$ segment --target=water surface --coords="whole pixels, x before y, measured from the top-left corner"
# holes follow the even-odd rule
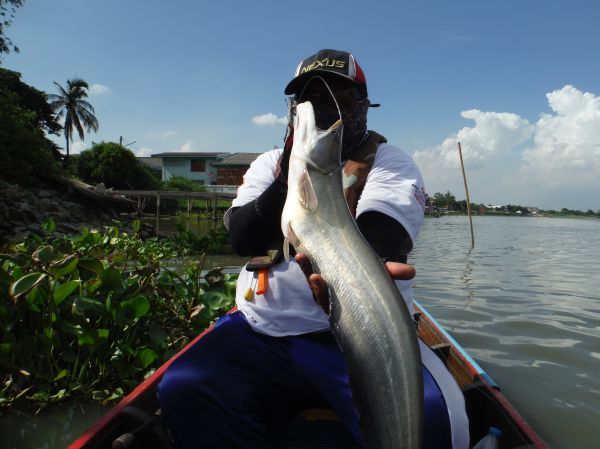
[[[415,296],[483,367],[501,387],[507,398],[536,430],[551,448],[597,449],[599,439],[600,405],[600,220],[514,217],[473,217],[475,247],[471,248],[469,224],[467,217],[444,217],[427,220],[410,260],[417,268]]]

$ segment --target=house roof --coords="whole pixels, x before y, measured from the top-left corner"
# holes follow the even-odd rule
[[[230,154],[225,152],[188,152],[181,151],[177,152],[169,152],[159,153],[151,155],[151,157],[156,158],[210,158],[221,158],[226,156]]]
[[[251,164],[261,153],[243,153],[239,152],[237,153],[231,154],[221,159],[217,162],[212,164],[214,166],[247,166]]]
[[[160,158],[146,157],[137,157],[138,160],[150,168],[157,170],[161,170],[162,168],[162,159]]]

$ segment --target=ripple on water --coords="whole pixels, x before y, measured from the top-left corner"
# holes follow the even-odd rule
[[[427,220],[411,260],[417,270],[415,296],[481,365],[501,387],[506,396],[552,448],[568,448],[595,449],[597,440],[597,418],[600,414],[600,351],[600,257],[600,220],[539,219],[492,217],[473,217],[476,246],[471,249],[467,217],[444,217],[437,220]]]

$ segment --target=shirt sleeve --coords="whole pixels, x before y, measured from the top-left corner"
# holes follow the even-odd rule
[[[256,199],[272,184],[275,179],[275,171],[277,166],[277,162],[283,150],[281,149],[275,149],[262,154],[253,161],[243,177],[243,183],[238,188],[236,197],[232,202],[231,208],[227,211],[224,217],[224,225],[229,230],[229,222],[232,209],[238,207],[242,206]]]
[[[357,205],[357,218],[360,214],[370,211],[375,211],[383,213],[393,218],[403,225],[414,243],[424,220],[425,196],[425,189],[422,176],[418,168],[410,156],[400,149],[389,144],[382,144],[378,149],[373,166],[368,175],[366,183]]]
[[[275,149],[260,155],[250,166],[243,178],[243,183],[238,189],[236,198],[232,201],[232,207],[239,207],[255,199],[271,185],[275,178],[275,172],[278,160],[282,151],[281,149]]]

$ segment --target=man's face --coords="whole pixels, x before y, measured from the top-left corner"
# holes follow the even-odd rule
[[[315,77],[308,81],[300,95],[298,102],[310,101],[314,108],[316,123],[319,128],[323,130],[327,129],[341,118],[335,103],[336,100],[343,117],[344,112],[348,112],[353,110],[357,102],[362,96],[359,88],[353,83],[347,80],[335,78],[323,79],[319,77]],[[335,97],[335,101],[330,93],[332,92]],[[330,92],[325,83],[325,81],[331,90]]]
[[[357,85],[350,81],[339,77],[324,78],[316,77],[309,80],[297,100],[299,104],[308,100],[312,103],[315,114],[316,126],[324,131],[332,126],[340,117],[343,123],[342,158],[346,159],[350,157],[353,150],[360,144],[366,133],[367,113],[369,102],[365,95]]]

